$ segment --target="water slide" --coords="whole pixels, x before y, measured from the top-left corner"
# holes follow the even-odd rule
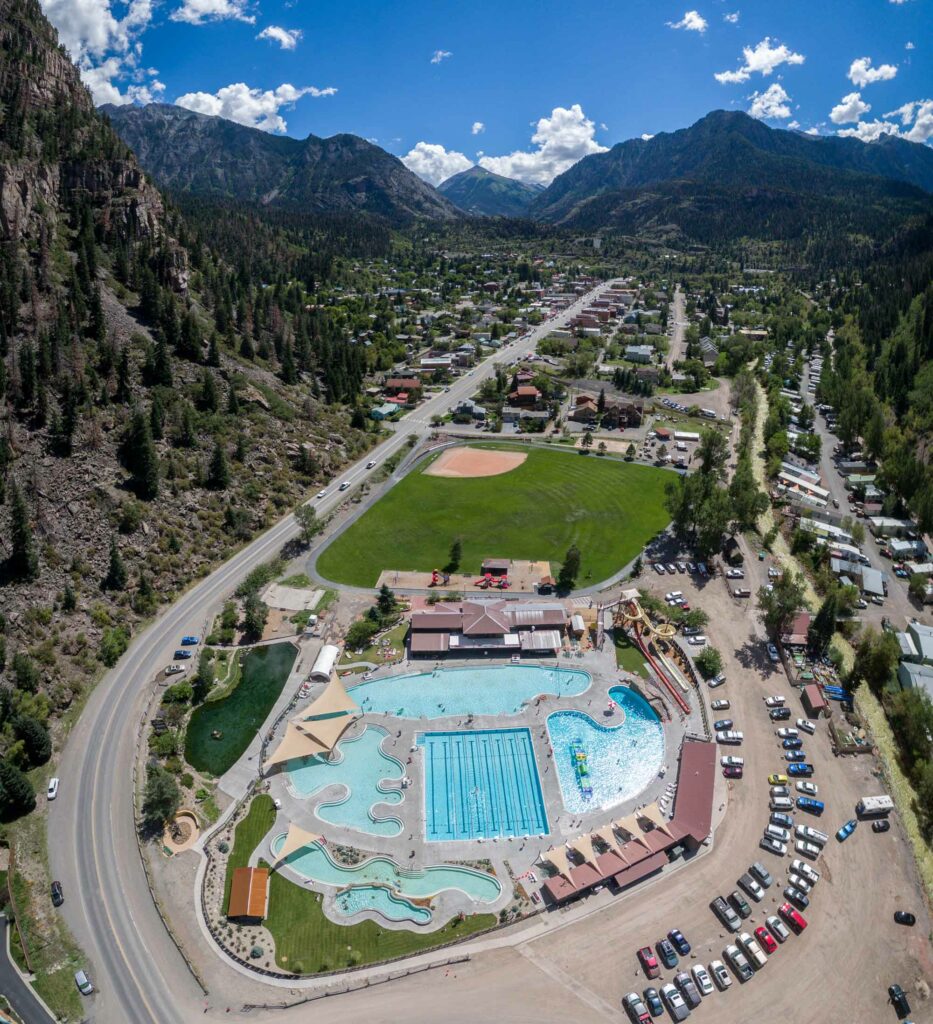
[[[677,705],[684,714],[689,714],[690,707],[683,694],[689,692],[688,686],[682,675],[660,652],[652,653],[651,637],[656,637],[661,640],[672,641],[676,631],[671,623],[663,623],[656,627],[640,604],[634,599],[620,608],[617,620],[622,626],[632,626],[633,640],[658,678],[666,688]]]

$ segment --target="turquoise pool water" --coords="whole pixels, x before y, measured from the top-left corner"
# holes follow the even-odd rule
[[[338,894],[335,900],[335,907],[340,914],[348,917],[365,910],[373,911],[389,921],[410,921],[417,924],[426,924],[432,920],[432,912],[427,908],[414,905],[407,900],[397,897],[387,888],[380,886],[355,886]]]
[[[472,714],[477,715],[518,714],[524,704],[541,693],[559,697],[580,694],[590,685],[589,673],[573,670],[516,665],[483,668],[446,669],[428,673],[390,677],[375,680],[353,687],[350,692],[363,711],[391,714],[402,718],[431,718]]]
[[[422,734],[417,741],[424,747],[425,794],[425,836],[430,841],[475,839],[482,837],[546,834],[549,828],[530,732],[527,728],[501,730],[432,732]]]
[[[400,869],[391,859],[376,857],[353,867],[344,867],[334,862],[322,844],[315,842],[290,855],[285,862],[297,873],[313,881],[337,887],[371,884],[391,886],[403,897],[424,898],[436,895],[447,889],[458,889],[478,902],[493,903],[502,891],[499,881],[491,875],[468,868],[448,865],[434,866],[411,872]],[[276,857],[285,840],[284,832],[272,840],[271,850]]]
[[[580,813],[598,808],[608,808],[633,797],[650,783],[663,763],[664,751],[663,731],[657,715],[643,698],[626,687],[612,687],[608,694],[625,712],[625,722],[613,728],[598,724],[586,714],[575,710],[554,712],[546,720],[565,808],[572,813]],[[587,773],[579,780],[575,766],[575,750],[584,753]],[[587,796],[582,786],[588,786],[592,792]]]
[[[289,761],[286,767],[289,782],[302,797],[310,797],[331,784],[345,787],[345,796],[335,801],[323,803],[314,812],[321,820],[372,835],[397,836],[403,827],[385,805],[395,805],[403,800],[403,792],[396,790],[384,790],[383,781],[401,779],[404,773],[403,764],[382,750],[381,743],[387,734],[380,728],[369,725],[358,738],[340,741],[337,749],[341,759],[335,763],[316,757]]]

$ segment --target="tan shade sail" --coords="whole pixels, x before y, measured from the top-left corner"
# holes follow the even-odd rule
[[[284,736],[278,746],[266,759],[266,765],[270,766],[284,763],[290,760],[326,754],[332,749],[333,744],[326,745],[309,735],[293,722],[288,722]],[[345,718],[343,722],[343,728],[349,725],[353,719]]]
[[[622,849],[621,845],[616,837],[611,825],[607,825],[595,831],[594,835],[598,836],[609,848],[625,860],[626,859]]]
[[[581,855],[584,861],[596,867],[596,856],[590,835],[586,834],[577,837],[570,841],[571,847]]]
[[[277,856],[276,863],[281,863],[291,854],[302,848],[320,840],[321,836],[301,828],[293,823],[289,823],[288,831],[284,842]]]
[[[647,848],[649,846],[638,823],[638,815],[633,814],[617,820],[612,823],[615,828],[620,829],[631,835],[634,841],[638,841]]]
[[[670,830],[659,809],[656,803],[651,803],[638,812],[638,816],[646,819],[652,823],[658,829],[662,831],[670,837]]]
[[[290,719],[295,722],[305,722],[309,719],[345,714],[359,714],[359,706],[349,697],[340,679],[334,676],[319,696],[310,704]]]
[[[567,852],[564,847],[554,847],[545,852],[542,856],[558,870],[558,873],[563,875],[570,881],[570,872],[571,866],[568,859]]]

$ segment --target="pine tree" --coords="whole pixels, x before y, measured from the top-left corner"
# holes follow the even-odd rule
[[[216,330],[211,333],[207,361],[208,365],[215,368],[221,366],[220,353],[220,341],[218,332]]]
[[[7,820],[19,817],[32,811],[36,805],[35,791],[28,779],[21,771],[4,759],[0,759],[0,817]]]
[[[204,411],[213,413],[217,411],[219,402],[217,390],[213,374],[209,370],[205,368],[202,373],[200,384],[200,391],[198,400],[200,408]]]
[[[117,403],[125,405],[129,403],[131,396],[129,352],[128,349],[125,345],[121,350],[120,359],[118,365],[116,390],[114,398]]]
[[[91,288],[86,333],[89,338],[100,341],[106,337],[106,325],[99,287],[95,285]]]
[[[230,484],[230,470],[225,451],[221,442],[216,441],[210,464],[206,483],[207,487],[213,490],[225,490]]]
[[[572,590],[580,570],[581,558],[580,550],[573,544],[568,550],[558,576],[557,583],[558,589],[564,591]]]
[[[240,407],[239,401],[234,383],[231,381],[228,393],[227,410],[228,414],[233,415],[239,415]]]
[[[182,402],[181,415],[177,440],[178,445],[185,448],[192,448],[196,446],[197,442],[197,432],[194,411],[189,402]]]
[[[150,411],[149,419],[150,423],[150,430],[153,440],[162,440],[164,436],[164,427],[165,413],[161,398],[157,390],[153,395]]]
[[[159,459],[153,443],[149,420],[138,406],[133,409],[130,425],[124,438],[123,449],[124,461],[132,475],[134,488],[139,496],[145,500],[151,500],[157,497],[159,489]]]
[[[281,378],[286,385],[294,385],[297,381],[297,374],[294,359],[292,345],[290,340],[286,340],[284,344],[282,359],[281,374]]]
[[[48,731],[42,723],[32,716],[27,714],[20,714],[15,716],[11,724],[16,737],[23,741],[25,755],[30,768],[44,764],[49,760],[52,750],[51,738]]]
[[[11,527],[11,553],[8,560],[8,569],[14,577],[23,580],[33,580],[39,575],[39,559],[30,521],[28,507],[15,479],[10,480]]]
[[[121,591],[125,590],[128,578],[126,569],[121,557],[115,535],[111,540],[108,573],[102,583],[102,589],[114,591]]]

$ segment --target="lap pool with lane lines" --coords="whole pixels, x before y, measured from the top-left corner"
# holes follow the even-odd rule
[[[526,728],[515,729],[424,733],[417,740],[424,748],[425,836],[428,841],[459,840],[548,834],[549,826],[530,731]]]

